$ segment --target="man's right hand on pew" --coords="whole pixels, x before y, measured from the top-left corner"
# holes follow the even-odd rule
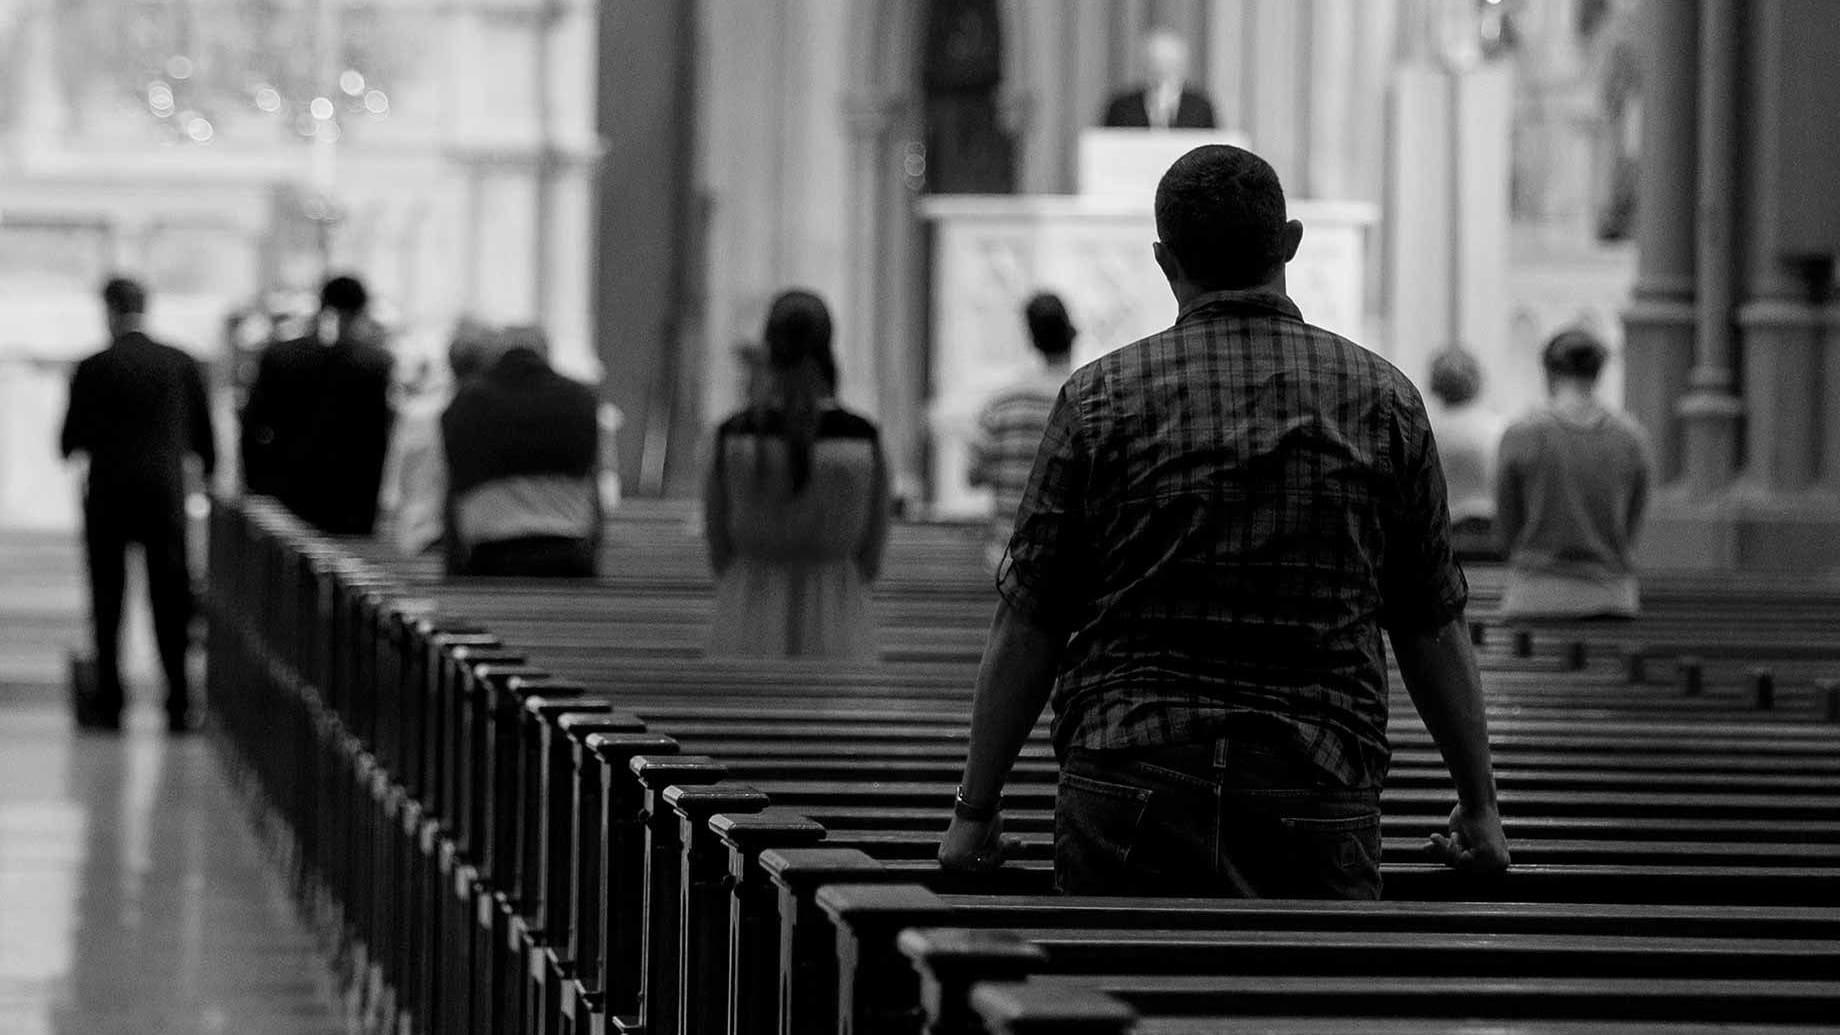
[[[1491,805],[1473,809],[1460,803],[1451,813],[1448,834],[1433,833],[1430,838],[1432,852],[1448,866],[1462,871],[1483,874],[1500,872],[1510,867],[1510,853],[1498,809]]]
[[[942,869],[957,872],[986,872],[997,869],[1004,861],[1017,855],[1021,847],[1020,838],[1002,834],[1002,818],[1000,813],[988,821],[970,820],[955,816],[942,840],[938,855]]]

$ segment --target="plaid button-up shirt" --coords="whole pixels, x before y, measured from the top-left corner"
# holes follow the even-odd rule
[[[1468,587],[1452,553],[1445,484],[1424,403],[1409,379],[1380,357],[1306,322],[1287,297],[1270,293],[1220,292],[1194,301],[1170,329],[1123,348],[1077,371],[1056,401],[997,584],[1007,603],[1039,625],[1069,634],[1053,696],[1055,748],[1115,749],[1193,743],[1232,733],[1291,747],[1333,786],[1378,787],[1387,769],[1387,679],[1382,632],[1435,629],[1463,613]]]

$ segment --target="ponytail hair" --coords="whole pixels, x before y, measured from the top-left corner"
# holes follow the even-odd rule
[[[780,294],[771,305],[763,334],[768,387],[756,410],[776,411],[781,419],[777,432],[785,440],[793,495],[800,495],[809,484],[823,403],[837,390],[837,367],[831,345],[833,322],[825,302],[810,291],[792,290]],[[757,476],[764,475],[763,457],[757,453]],[[762,419],[755,424],[763,430],[774,425]]]

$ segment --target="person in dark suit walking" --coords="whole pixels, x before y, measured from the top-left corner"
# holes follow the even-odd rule
[[[1158,30],[1146,37],[1144,55],[1147,82],[1143,87],[1115,95],[1108,104],[1102,124],[1108,128],[1183,129],[1211,129],[1217,126],[1213,105],[1207,97],[1187,83],[1190,58],[1189,46],[1181,36],[1169,30]]]
[[[208,398],[199,365],[187,353],[152,340],[141,330],[147,295],[140,283],[120,277],[105,285],[103,296],[112,344],[80,363],[73,376],[60,450],[67,459],[82,453],[87,459],[84,506],[86,555],[90,581],[97,678],[95,698],[79,706],[78,723],[90,728],[119,729],[124,696],[118,664],[127,545],[138,542],[144,549],[157,644],[168,689],[166,708],[171,731],[184,732],[190,728],[186,659],[193,602],[186,548],[186,455],[196,455],[206,479],[214,472],[216,455]]]
[[[370,338],[367,291],[358,279],[342,276],[329,279],[323,289],[316,334],[272,346],[263,354],[243,412],[241,440],[245,490],[275,498],[305,522],[333,535],[370,535],[374,529],[393,415],[389,399],[393,358]]]

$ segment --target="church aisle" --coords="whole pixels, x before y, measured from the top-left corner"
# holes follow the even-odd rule
[[[335,1035],[343,1029],[323,986],[324,967],[290,909],[205,736],[168,739],[157,711],[137,709],[121,737],[74,734],[61,700],[48,692],[11,689],[0,701],[0,1035],[189,1035],[222,1031],[271,1035]]]

